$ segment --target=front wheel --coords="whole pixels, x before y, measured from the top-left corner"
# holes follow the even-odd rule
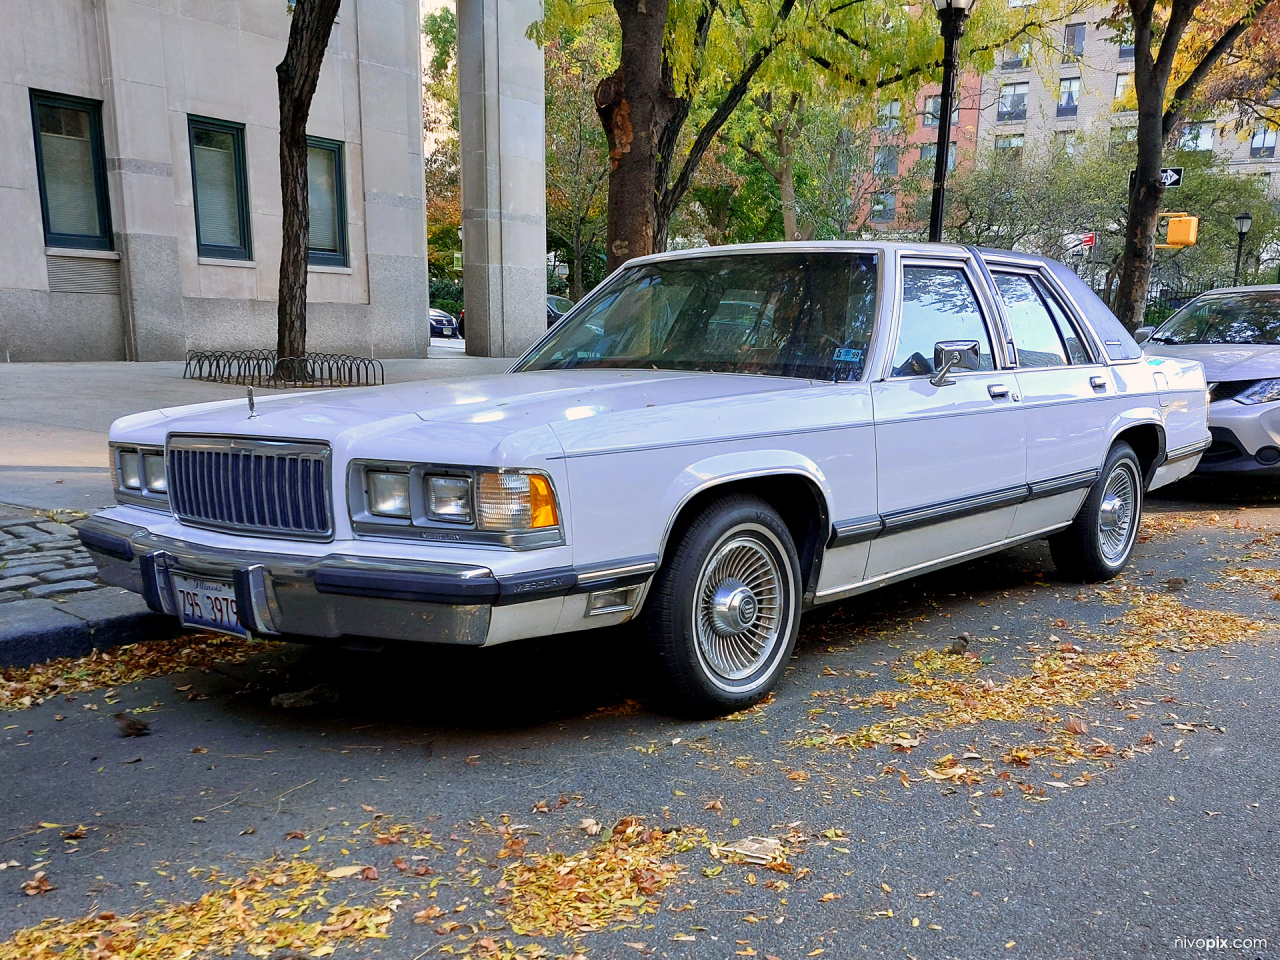
[[[798,555],[790,532],[772,507],[755,497],[731,494],[708,505],[684,532],[655,580],[646,609],[647,633],[663,679],[667,682],[666,699],[680,712],[694,716],[713,716],[740,710],[761,700],[775,685],[791,655],[798,631],[800,584]]]
[[[1049,538],[1051,554],[1060,573],[1068,579],[1084,582],[1097,582],[1114,577],[1125,567],[1130,559],[1141,519],[1143,486],[1141,466],[1133,450],[1127,443],[1118,442],[1111,449],[1099,477],[1070,527]]]

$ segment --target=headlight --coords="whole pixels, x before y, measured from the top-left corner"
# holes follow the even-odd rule
[[[469,524],[473,522],[473,513],[471,499],[471,479],[466,477],[432,476],[426,478],[427,510],[429,520]]]
[[[167,482],[165,468],[165,459],[162,453],[142,454],[142,473],[147,491],[152,493],[167,494]]]
[[[554,497],[549,480],[540,474],[518,473],[491,473],[480,474],[477,504],[478,528],[482,530],[515,531],[554,527],[559,523]]]
[[[119,472],[119,486],[128,490],[141,490],[141,479],[139,458],[140,454],[136,451],[121,451],[118,456]]]
[[[1280,379],[1273,379],[1260,381],[1244,391],[1236,395],[1234,399],[1244,404],[1254,404],[1270,402],[1280,400]]]
[[[368,505],[371,513],[381,516],[407,518],[411,517],[410,498],[410,479],[408,474],[370,471],[366,475]]]

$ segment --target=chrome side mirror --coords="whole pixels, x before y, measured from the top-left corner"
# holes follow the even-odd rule
[[[1137,343],[1141,344],[1147,342],[1151,337],[1155,331],[1155,327],[1151,326],[1144,326],[1137,329],[1134,333],[1134,338]]]
[[[980,369],[981,356],[979,342],[974,340],[936,342],[934,353],[934,367],[937,372],[930,380],[931,384],[937,387],[953,384],[954,380],[947,376],[954,369],[959,369],[975,371]]]

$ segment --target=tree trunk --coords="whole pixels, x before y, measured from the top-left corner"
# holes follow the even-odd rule
[[[306,351],[306,302],[309,225],[307,119],[340,0],[297,0],[294,7],[285,58],[277,67],[280,114],[280,151],[282,206],[282,247],[279,274],[277,352],[279,358],[300,358]],[[281,369],[280,375],[294,378],[301,372]]]
[[[607,267],[611,271],[629,259],[654,252],[657,237],[665,247],[666,223],[658,224],[657,203],[659,189],[657,139],[676,109],[676,99],[665,74],[663,53],[668,7],[668,0],[613,0],[621,27],[622,47],[617,71],[601,80],[595,92],[596,107],[608,140],[610,163],[607,220]]]
[[[1137,156],[1136,173],[1130,195],[1124,247],[1113,310],[1121,321],[1132,331],[1142,324],[1155,256],[1155,245],[1158,228],[1158,216],[1165,189],[1159,179],[1164,142],[1160,107],[1163,97],[1154,93],[1154,109],[1140,109],[1137,136]]]
[[[582,225],[580,220],[575,223],[572,241],[572,276],[570,288],[570,297],[575,303],[581,300],[583,295],[582,263],[583,249]]]

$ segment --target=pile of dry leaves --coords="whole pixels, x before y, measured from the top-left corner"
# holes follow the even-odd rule
[[[384,939],[394,912],[385,905],[330,904],[333,886],[320,866],[299,859],[259,865],[243,877],[228,877],[213,872],[204,879],[217,887],[193,902],[167,904],[159,909],[120,916],[106,911],[68,922],[54,919],[20,931],[0,945],[0,960],[34,960],[57,957],[61,960],[135,960],[139,958],[174,958],[245,953],[255,957],[268,957],[278,950],[302,951],[312,957],[330,956],[340,942]]]
[[[129,644],[79,657],[55,659],[29,667],[0,667],[0,710],[25,709],[41,703],[49,697],[123,685],[170,674],[209,667],[218,662],[239,662],[265,651],[274,645],[266,641],[201,634],[167,641]]]
[[[508,890],[507,915],[514,934],[547,937],[561,935],[575,936],[604,928],[613,923],[635,922],[642,915],[656,913],[659,904],[655,897],[684,867],[667,859],[674,853],[690,849],[702,842],[690,836],[646,828],[642,818],[630,815],[617,823],[609,838],[585,851],[567,856],[561,853],[529,854],[504,870],[504,882]]]

